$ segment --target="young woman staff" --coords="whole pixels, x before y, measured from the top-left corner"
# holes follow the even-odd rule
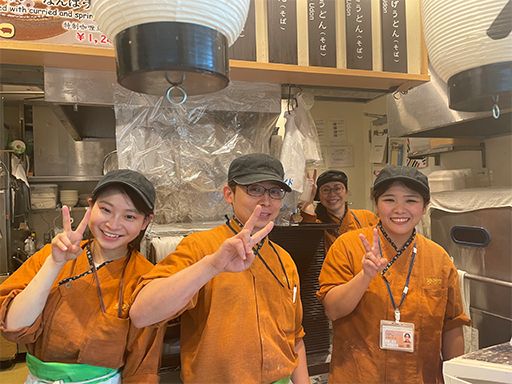
[[[315,208],[313,205],[313,200],[304,202],[301,207],[301,212],[304,223],[313,222],[335,224],[339,227],[325,231],[325,249],[327,251],[335,240],[342,234],[352,230],[374,225],[379,221],[374,213],[370,211],[362,209],[358,210],[350,209],[347,201],[348,195],[348,177],[344,172],[336,170],[329,170],[322,173],[315,182],[316,174],[316,169],[311,177],[307,176],[312,180],[312,189],[310,195],[314,200],[319,202]]]
[[[470,322],[463,311],[457,271],[447,253],[437,244],[417,233],[415,229],[425,211],[430,195],[427,177],[414,168],[387,166],[380,172],[375,181],[372,192],[380,222],[374,228],[365,228],[342,235],[330,248],[319,277],[320,287],[318,295],[324,306],[328,316],[333,322],[333,349],[329,383],[442,383],[442,361],[463,354],[462,326]]]
[[[0,330],[7,339],[27,345],[27,365],[30,373],[25,383],[65,382],[70,383],[121,383],[154,383],[158,383],[158,368],[163,327],[137,329],[130,324],[129,313],[132,294],[139,278],[153,267],[136,249],[143,233],[152,219],[155,200],[155,188],[141,173],[129,170],[115,170],[105,175],[93,190],[88,209],[76,229],[72,230],[69,207],[63,206],[62,211],[64,232],[57,234],[50,243],[33,255],[0,286]],[[87,240],[81,240],[88,225],[92,237]]]

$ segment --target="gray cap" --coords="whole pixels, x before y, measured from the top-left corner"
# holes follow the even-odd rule
[[[247,185],[259,182],[268,181],[272,181],[278,183],[285,191],[290,192],[291,190],[290,186],[284,182],[284,170],[280,161],[272,156],[262,153],[254,153],[239,157],[231,162],[228,173],[228,182],[234,182],[240,185]]]
[[[145,176],[138,172],[128,169],[119,169],[108,172],[97,184],[92,192],[93,196],[97,194],[99,191],[107,186],[114,184],[121,184],[131,188],[135,192],[136,192],[150,209],[154,211],[154,207],[156,196],[156,192],[153,185]]]
[[[430,196],[430,190],[427,176],[425,175],[416,168],[412,167],[398,166],[388,165],[380,171],[375,180],[373,185],[373,189],[374,189],[383,183],[389,181],[408,181],[414,184],[421,190],[426,193],[426,196]]]

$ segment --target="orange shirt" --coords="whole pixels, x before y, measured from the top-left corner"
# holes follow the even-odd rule
[[[284,266],[285,274],[277,256],[266,240],[259,252],[282,285],[274,277],[257,256],[249,269],[238,273],[221,273],[208,282],[192,299],[184,309],[181,318],[181,374],[185,383],[269,383],[291,375],[297,364],[297,356],[294,350],[296,342],[304,336],[298,272],[292,258],[284,249],[273,243]],[[226,239],[234,235],[226,224],[211,230],[192,234],[183,239],[174,252],[158,263],[150,273],[144,276],[143,285],[156,278],[167,277],[195,263],[206,255],[214,253]],[[238,231],[239,227],[231,220],[233,228]],[[294,286],[297,290],[294,303],[293,298]]]
[[[97,290],[93,275],[89,274],[59,286],[59,280],[78,275],[90,269],[85,251],[74,260],[66,263],[53,285],[43,312],[31,326],[12,332],[5,332],[5,321],[8,308],[13,299],[24,289],[40,269],[46,259],[51,253],[51,246],[47,245],[32,256],[16,271],[0,285],[0,330],[7,339],[27,345],[28,352],[45,362],[80,363],[118,369],[122,368],[123,383],[159,383],[158,370],[165,327],[157,327],[138,329],[132,326],[128,316],[132,296],[140,276],[150,270],[154,266],[139,253],[134,250],[126,264],[126,257],[113,261],[97,270],[104,302],[106,309],[106,315],[101,312]],[[122,310],[122,316],[118,317],[120,279],[125,265]]]
[[[373,226],[378,223],[379,219],[373,212],[366,210],[360,210],[350,209],[347,207],[347,212],[342,220],[333,215],[329,214],[330,221],[328,223],[338,224],[339,227],[334,231],[324,231],[324,241],[326,252],[327,252],[336,239],[342,234],[352,230]],[[304,223],[321,222],[315,215],[311,215],[301,211]]]
[[[414,353],[385,350],[379,349],[380,320],[394,320],[394,312],[384,280],[379,275],[374,278],[358,304],[352,313],[333,322],[333,347],[329,383],[431,383],[442,382],[441,342],[443,333],[454,328],[469,324],[469,318],[464,314],[456,267],[442,247],[421,235],[416,235],[415,240],[386,273],[395,301],[399,302],[405,282],[412,253],[413,244],[416,244],[417,252],[411,275],[408,294],[400,309],[402,322],[414,323]],[[358,234],[363,233],[372,245],[372,227],[345,233],[332,245],[324,262],[319,279],[320,286],[318,297],[322,300],[330,289],[350,281],[362,268],[362,259],[365,251]],[[379,231],[380,240],[383,256],[390,260],[396,253]]]

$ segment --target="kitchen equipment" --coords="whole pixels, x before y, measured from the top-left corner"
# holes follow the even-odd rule
[[[444,362],[443,367],[443,373],[445,384],[482,383],[490,384],[495,383],[512,383],[512,346],[509,341],[504,343],[466,354]]]
[[[104,175],[110,171],[114,170],[119,169],[118,161],[117,150],[115,150],[110,152],[106,155],[105,156],[103,160],[103,175]]]
[[[512,260],[510,252],[512,248],[512,187],[477,188],[433,193],[431,199],[431,238],[445,248],[452,258],[458,270],[466,272],[463,278],[468,279],[470,292],[470,316],[474,327],[478,329],[480,347],[485,347],[508,341],[512,335]]]

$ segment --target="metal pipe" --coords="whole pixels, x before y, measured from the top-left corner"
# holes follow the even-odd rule
[[[477,275],[474,275],[466,273],[464,277],[472,280],[484,282],[493,284],[503,286],[510,288],[512,288],[512,282],[509,282],[495,279],[481,276]]]

